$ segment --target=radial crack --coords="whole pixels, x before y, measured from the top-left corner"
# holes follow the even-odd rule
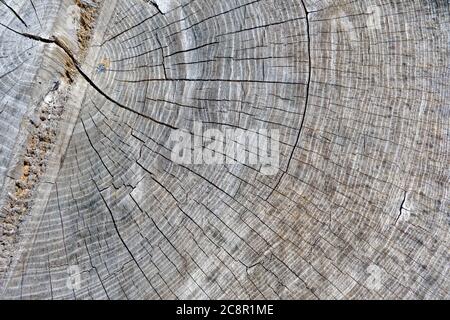
[[[298,134],[287,164],[286,170],[282,172],[282,173],[277,183],[270,193],[266,200],[270,198],[277,189],[282,181],[285,175],[288,171],[295,152],[297,146],[300,140],[301,135],[304,125],[308,108],[310,91],[311,76],[312,70],[311,44],[309,13],[303,0],[301,2],[306,16],[305,18],[306,22],[306,26],[308,47],[308,76],[306,86],[306,94],[303,115]]]
[[[17,17],[26,28],[28,28],[28,25],[27,24],[16,11],[3,0],[0,0],[1,2],[2,3]]]
[[[63,50],[70,58],[79,74],[88,82],[88,84],[109,101],[113,103],[121,108],[143,117],[153,122],[177,131],[178,128],[172,125],[158,120],[154,118],[137,111],[121,103],[114,99],[97,86],[95,82],[82,70],[80,64],[71,51],[59,38],[55,37],[48,38],[44,38],[40,36],[27,33],[23,33],[13,29],[1,23],[0,24],[4,27],[9,30],[17,34],[33,40],[49,44],[53,44],[57,46]]]

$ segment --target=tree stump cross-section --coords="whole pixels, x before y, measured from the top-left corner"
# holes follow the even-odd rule
[[[0,299],[450,299],[450,203],[449,199],[450,83],[450,6],[448,0],[371,0],[367,1],[315,0],[0,0]],[[230,132],[248,134],[277,133],[276,170],[267,171],[262,163],[239,162],[223,150],[222,162],[207,163],[213,152],[203,139],[209,132],[228,140]],[[186,162],[174,161],[173,133],[181,133],[194,144]],[[251,157],[261,150],[261,143],[239,139],[235,142]]]

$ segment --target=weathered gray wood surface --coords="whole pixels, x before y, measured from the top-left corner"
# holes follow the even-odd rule
[[[445,0],[376,1],[314,0],[166,0],[144,1],[0,0],[0,209],[0,297],[8,299],[231,298],[450,298],[449,251],[450,205],[449,201],[450,25],[449,3]],[[263,176],[257,167],[180,165],[170,161],[169,134],[175,128],[192,130],[193,121],[201,121],[211,128],[278,129],[281,133],[281,169],[277,176]]]

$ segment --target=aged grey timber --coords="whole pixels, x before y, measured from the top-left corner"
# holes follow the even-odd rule
[[[450,169],[450,8],[448,0],[126,0],[0,0],[0,299],[450,299]],[[177,129],[193,132],[196,121],[210,129],[280,130],[280,170],[275,176],[264,175],[257,165],[181,165],[171,160],[170,134]]]

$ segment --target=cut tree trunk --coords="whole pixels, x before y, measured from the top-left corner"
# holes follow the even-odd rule
[[[334,0],[124,0],[0,0],[0,298],[9,299],[242,299],[397,299],[450,298],[449,250],[450,212],[449,190],[450,84],[450,13],[448,0],[380,0],[366,1]],[[280,136],[279,169],[275,175],[265,175],[260,164],[183,164],[173,161],[171,134],[178,129],[193,133],[198,122],[206,129],[278,130]]]

